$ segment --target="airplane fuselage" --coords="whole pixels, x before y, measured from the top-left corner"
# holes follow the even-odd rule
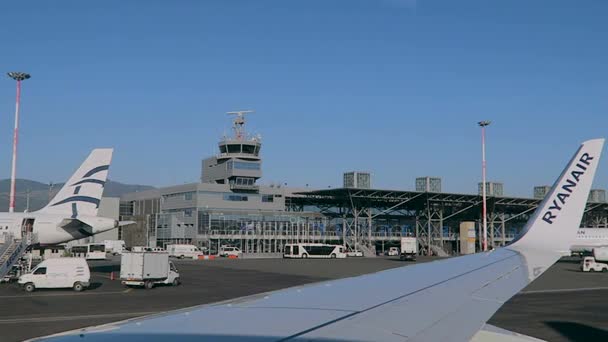
[[[608,229],[604,228],[580,228],[577,233],[577,237],[575,243],[571,246],[571,251],[576,253],[585,252],[592,252],[593,248],[604,247],[608,246]]]
[[[60,214],[42,213],[33,212],[31,213],[0,213],[0,233],[4,232],[8,232],[12,233],[14,237],[25,237],[29,235],[32,244],[49,245],[57,244],[88,237],[118,227],[118,221],[108,218],[93,216],[77,216],[73,217]]]

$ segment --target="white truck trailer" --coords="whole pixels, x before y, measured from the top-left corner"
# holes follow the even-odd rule
[[[417,241],[416,237],[401,237],[401,247],[400,260],[408,260],[415,261],[418,252],[418,248]]]
[[[180,284],[180,280],[178,271],[172,262],[170,262],[168,253],[148,252],[123,252],[121,259],[120,277],[123,285],[130,286],[142,286],[147,289],[151,289],[158,284],[170,284],[176,286]]]

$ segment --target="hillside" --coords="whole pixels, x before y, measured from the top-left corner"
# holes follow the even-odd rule
[[[55,194],[64,184],[54,184],[52,194],[49,193],[49,184],[39,182],[25,179],[17,179],[16,186],[16,211],[24,211],[26,208],[26,194],[29,189],[30,193],[30,211],[35,211],[45,206],[49,202],[49,197]],[[119,197],[126,193],[155,189],[152,186],[127,184],[108,180],[105,187],[104,192],[104,197]],[[0,180],[0,211],[8,211],[10,188],[10,179]]]

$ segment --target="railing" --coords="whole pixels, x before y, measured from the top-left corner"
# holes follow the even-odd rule
[[[257,185],[247,185],[231,183],[230,185],[230,189],[233,190],[244,190],[255,191],[259,190],[259,186]]]
[[[20,240],[12,240],[10,246],[8,247],[0,258],[0,277],[4,277],[10,270],[11,268],[19,259],[25,252],[28,245],[28,239],[22,239]]]

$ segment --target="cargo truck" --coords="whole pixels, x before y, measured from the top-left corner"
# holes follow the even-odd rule
[[[159,284],[171,285],[176,286],[180,284],[180,280],[178,271],[172,262],[169,262],[169,253],[149,252],[123,252],[121,259],[121,263],[120,276],[122,284],[128,286],[142,286],[148,290]]]
[[[416,237],[402,237],[401,240],[401,247],[400,260],[408,260],[415,261],[418,251],[417,241]]]

